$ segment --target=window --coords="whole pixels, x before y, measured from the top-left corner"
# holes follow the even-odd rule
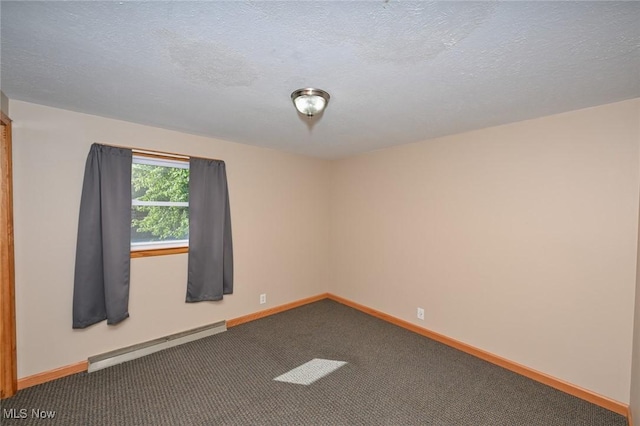
[[[132,162],[132,201],[131,246],[132,256],[137,257],[145,255],[164,254],[186,252],[188,247],[189,238],[189,162],[185,160],[178,160],[139,155],[134,154]]]

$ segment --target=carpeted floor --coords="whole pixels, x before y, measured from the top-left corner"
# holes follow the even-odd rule
[[[82,373],[20,391],[17,395],[1,402],[3,411],[26,409],[26,419],[2,419],[2,426],[57,423],[64,425],[474,425],[627,425],[624,417],[332,301],[326,300],[232,328],[223,333],[90,374]],[[348,363],[309,386],[279,382],[272,379],[315,358],[343,361]],[[56,411],[54,420],[41,420],[31,416],[31,409]]]

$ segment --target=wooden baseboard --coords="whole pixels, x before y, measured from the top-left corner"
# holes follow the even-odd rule
[[[318,295],[314,296],[271,308],[233,319],[227,320],[227,328],[229,328],[245,323],[269,316],[308,304],[330,297],[328,293]]]
[[[443,335],[418,326],[409,322],[332,294],[327,294],[328,298],[337,302],[353,308],[393,324],[469,354],[534,380],[607,409],[629,418],[630,413],[628,405],[580,387],[514,362]]]
[[[87,371],[88,367],[88,361],[83,361],[77,363],[61,367],[51,370],[29,376],[18,380],[18,390],[20,390],[33,386],[54,380],[60,378],[78,373]]]

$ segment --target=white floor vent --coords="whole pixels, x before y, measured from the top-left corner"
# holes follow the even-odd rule
[[[112,366],[157,352],[162,350],[223,332],[227,330],[225,320],[220,322],[204,326],[150,341],[127,347],[91,357],[88,360],[88,372],[90,373]]]
[[[330,360],[316,358],[275,378],[272,380],[288,383],[305,385],[309,385],[335,371],[346,364],[346,361]]]

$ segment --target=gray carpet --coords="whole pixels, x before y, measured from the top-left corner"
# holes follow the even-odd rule
[[[624,417],[337,303],[325,300],[233,328],[228,331],[91,374],[78,374],[24,390],[2,403],[3,412],[11,408],[28,410],[28,418],[19,420],[2,419],[2,425],[55,424],[73,425],[496,425],[627,425]],[[346,365],[308,386],[278,382],[274,378],[315,358],[346,361]],[[31,418],[33,408],[56,411],[54,421]]]

